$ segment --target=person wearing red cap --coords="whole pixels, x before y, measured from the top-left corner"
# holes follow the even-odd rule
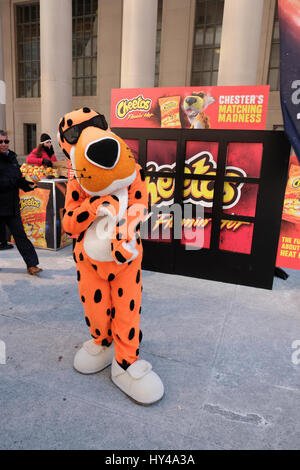
[[[57,160],[55,155],[50,136],[46,133],[42,133],[40,140],[40,144],[30,153],[26,159],[26,163],[34,165],[39,166],[43,165],[48,167],[52,167],[52,163]]]

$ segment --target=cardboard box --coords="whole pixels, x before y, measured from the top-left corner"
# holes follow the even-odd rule
[[[67,178],[68,174],[68,160],[64,159],[66,160],[61,160],[54,162],[53,163],[53,168],[57,168],[59,171],[59,177],[63,176]]]

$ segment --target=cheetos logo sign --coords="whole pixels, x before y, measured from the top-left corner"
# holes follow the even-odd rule
[[[199,204],[205,207],[212,207],[213,203],[214,189],[214,180],[194,180],[189,178],[189,175],[208,175],[215,179],[217,165],[211,153],[207,151],[203,151],[193,156],[186,161],[184,170],[186,178],[184,181],[183,196],[183,201],[186,203]],[[163,206],[172,204],[174,202],[175,180],[175,163],[171,165],[158,165],[154,162],[149,162],[146,170],[155,172],[160,171],[174,172],[174,177],[167,176],[163,177],[147,176],[146,180],[151,205]],[[227,209],[235,206],[241,198],[241,190],[244,183],[238,182],[224,182],[223,206]],[[246,171],[233,166],[227,166],[225,175],[235,177],[247,177]]]
[[[291,186],[296,189],[300,188],[300,178],[298,177],[295,178],[294,177],[291,183]]]
[[[143,95],[140,95],[136,97],[131,99],[123,99],[117,104],[116,109],[116,114],[119,119],[121,119],[125,118],[127,114],[133,111],[149,111],[151,107],[152,101],[151,99],[144,98]]]
[[[39,209],[41,205],[41,201],[38,199],[32,196],[30,197],[22,197],[20,200],[20,208],[21,212],[24,208],[28,207],[35,208]]]

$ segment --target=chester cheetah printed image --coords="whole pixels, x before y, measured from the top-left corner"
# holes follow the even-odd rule
[[[215,102],[215,100],[209,93],[199,92],[193,92],[190,96],[186,96],[184,100],[182,108],[186,115],[190,123],[190,129],[210,129],[210,119],[208,115],[204,111],[207,107]]]

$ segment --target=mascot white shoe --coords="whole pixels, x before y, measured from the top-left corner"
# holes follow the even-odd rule
[[[77,352],[74,358],[74,368],[79,372],[83,374],[93,374],[99,372],[110,365],[114,356],[114,346],[113,344],[108,347],[95,344],[93,339],[84,343],[82,348]]]
[[[144,360],[138,360],[129,366],[126,371],[113,359],[111,371],[111,376],[112,380],[116,386],[136,402],[142,405],[150,405],[160,400],[164,394],[164,387],[162,382],[158,375],[153,371],[150,363]]]

